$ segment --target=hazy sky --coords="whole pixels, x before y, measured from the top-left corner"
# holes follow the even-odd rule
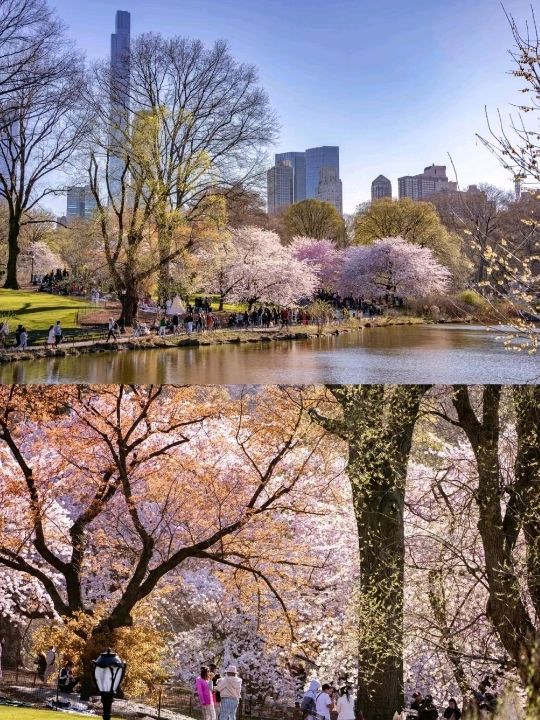
[[[281,136],[275,151],[301,150],[318,145],[339,145],[345,211],[351,212],[359,202],[369,199],[371,182],[380,172],[390,178],[397,196],[397,176],[417,173],[432,162],[449,165],[448,152],[453,158],[462,186],[487,181],[510,189],[512,180],[474,135],[486,133],[485,105],[493,117],[499,107],[506,117],[518,96],[519,81],[508,74],[512,66],[508,52],[513,39],[499,0],[314,0],[121,0],[51,0],[79,45],[89,58],[107,57],[116,9],[131,11],[133,35],[148,31],[197,37],[209,44],[220,37],[228,40],[235,58],[255,64],[281,122]],[[505,7],[522,24],[530,17],[530,0],[505,0]]]

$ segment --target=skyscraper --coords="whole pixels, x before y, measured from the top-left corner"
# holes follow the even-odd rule
[[[339,177],[338,171],[335,167],[327,166],[322,166],[319,172],[319,181],[317,191],[317,199],[330,203],[342,214],[342,182]]]
[[[271,168],[267,172],[267,209],[269,214],[275,214],[284,209],[293,203],[293,169],[290,164],[280,163]]]
[[[66,222],[77,218],[82,219],[90,219],[95,211],[97,206],[96,201],[92,193],[89,185],[84,186],[75,186],[68,189],[67,193]]]
[[[399,190],[399,199],[406,197],[416,200],[422,200],[427,198],[436,193],[444,191],[457,191],[457,183],[448,180],[446,173],[446,166],[433,165],[425,168],[423,173],[413,176],[405,176],[398,178]]]
[[[268,213],[275,212],[293,203],[299,202],[305,199],[318,199],[331,203],[342,215],[342,182],[339,177],[339,146],[324,146],[309,149],[304,152],[292,152],[275,154],[275,166],[268,171],[267,176],[268,198]],[[290,168],[290,175],[282,168]],[[291,182],[291,186],[289,191],[287,183]]]
[[[291,167],[293,171],[293,203],[299,202],[306,199],[306,157],[304,152],[289,152],[285,153],[280,153],[275,155],[275,165],[283,164]]]
[[[111,35],[110,84],[111,136],[111,148],[113,155],[116,148],[121,148],[123,135],[128,132],[130,105],[129,99],[130,93],[130,13],[126,11],[117,11],[115,19],[115,32]],[[111,186],[113,197],[117,197],[120,192],[120,179],[124,164],[121,158],[113,156],[110,161]]]
[[[325,200],[332,203],[341,214],[342,210],[342,189],[339,177],[339,146],[322,146],[306,150],[306,198]],[[333,200],[327,199],[332,196]]]
[[[391,181],[383,175],[379,175],[372,183],[371,188],[371,197],[372,201],[384,198],[392,198],[392,188]]]

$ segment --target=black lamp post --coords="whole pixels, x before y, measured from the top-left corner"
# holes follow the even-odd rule
[[[111,712],[113,700],[119,688],[125,673],[126,664],[109,648],[98,657],[92,664],[93,673],[96,685],[100,693],[103,707],[103,720],[111,720]]]
[[[31,276],[30,281],[32,285],[34,281],[34,261],[35,255],[33,251],[29,251],[29,256],[31,260]]]

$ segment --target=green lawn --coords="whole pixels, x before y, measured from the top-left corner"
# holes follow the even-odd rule
[[[52,720],[55,718],[66,718],[99,717],[97,716],[89,716],[88,714],[70,713],[57,713],[56,711],[49,709],[42,710],[36,709],[9,707],[7,706],[0,706],[0,720]]]
[[[47,331],[50,325],[55,324],[58,319],[64,328],[72,328],[77,327],[76,319],[77,311],[89,307],[88,301],[84,299],[80,300],[47,293],[26,291],[17,291],[0,289],[0,320],[8,320],[12,333],[18,324],[22,324],[29,330],[36,330]]]

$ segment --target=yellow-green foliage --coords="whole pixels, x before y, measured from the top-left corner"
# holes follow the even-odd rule
[[[457,295],[457,299],[462,302],[473,307],[477,308],[486,307],[486,300],[480,295],[476,292],[472,290],[464,290]]]
[[[154,625],[150,608],[142,606],[134,613],[133,626],[118,629],[106,637],[102,636],[93,637],[92,632],[102,616],[99,611],[92,615],[79,613],[63,622],[55,621],[41,627],[35,633],[33,639],[33,648],[35,653],[46,650],[51,645],[55,646],[62,662],[69,660],[74,661],[76,673],[81,673],[88,668],[88,663],[109,646],[126,662],[128,667],[123,688],[128,695],[143,696],[153,691],[156,685],[164,681],[167,675],[164,669],[164,661],[166,649],[166,636]]]

